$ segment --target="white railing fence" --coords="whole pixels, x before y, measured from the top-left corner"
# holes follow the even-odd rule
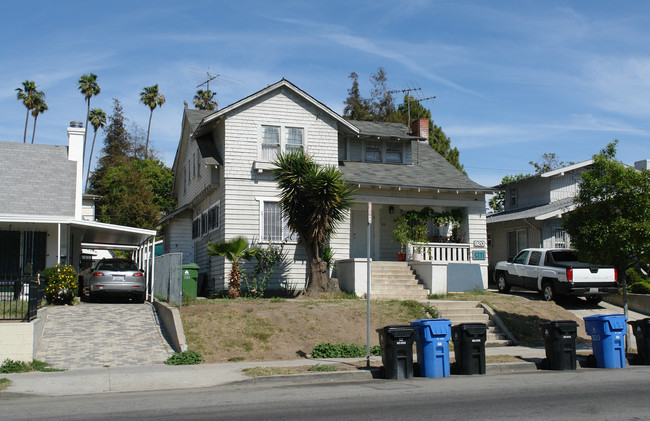
[[[456,262],[471,262],[470,248],[470,244],[454,243],[413,243],[408,245],[408,256],[412,259],[413,254],[418,252],[422,255],[420,261],[427,262],[437,262],[441,263]]]

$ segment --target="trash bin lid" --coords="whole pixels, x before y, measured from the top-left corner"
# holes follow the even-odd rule
[[[575,332],[579,325],[575,321],[569,320],[559,320],[557,321],[552,321],[540,323],[540,327],[544,329],[552,329],[564,332]]]
[[[487,330],[487,325],[480,323],[462,323],[452,327],[456,330],[459,330],[471,335],[480,335],[484,334]]]
[[[409,325],[389,325],[378,331],[383,331],[387,334],[391,335],[394,338],[409,338],[413,335],[414,331],[413,327]]]

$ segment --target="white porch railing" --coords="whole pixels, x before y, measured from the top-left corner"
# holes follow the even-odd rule
[[[426,262],[437,262],[441,263],[456,262],[471,262],[470,249],[470,244],[454,243],[414,243],[409,245],[410,257],[419,248],[422,256],[421,261]]]

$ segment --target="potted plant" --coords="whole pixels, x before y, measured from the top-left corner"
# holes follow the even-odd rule
[[[394,241],[400,244],[400,252],[397,253],[397,257],[398,261],[405,261],[406,259],[405,247],[409,241],[410,232],[410,228],[406,219],[403,214],[401,216],[395,219],[394,221],[396,225],[392,232]]]
[[[428,229],[426,221],[417,221],[411,228],[411,241],[414,243],[422,243],[427,241],[427,235]],[[417,262],[422,260],[422,245],[418,244],[413,246],[413,253],[412,260]]]

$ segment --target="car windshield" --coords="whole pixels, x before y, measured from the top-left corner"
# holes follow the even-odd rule
[[[102,262],[98,265],[98,270],[113,271],[137,271],[138,269],[137,265],[133,261],[123,260],[115,260]]]
[[[566,250],[568,251],[556,251],[552,252],[553,258],[555,262],[574,262],[578,261],[578,257],[574,251],[570,251]]]

